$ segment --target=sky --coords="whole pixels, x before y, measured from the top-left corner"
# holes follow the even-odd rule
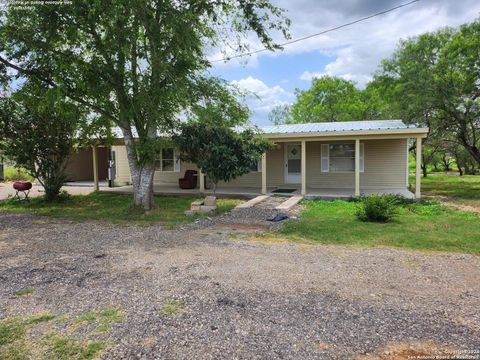
[[[252,112],[251,122],[260,125],[269,125],[268,114],[275,105],[292,103],[295,99],[295,89],[309,89],[313,77],[327,74],[355,81],[359,88],[363,88],[377,69],[382,59],[391,56],[400,40],[447,26],[454,27],[480,17],[480,0],[422,0],[411,5],[342,29],[285,47],[283,51],[259,53],[239,60],[215,63],[212,74],[223,78],[245,90],[258,95],[247,96],[247,104]],[[293,39],[316,33],[408,2],[408,0],[271,0],[272,3],[286,10],[286,16],[292,20],[290,32]],[[261,48],[260,44],[250,37],[251,51]],[[211,61],[223,57],[217,53],[211,55]]]

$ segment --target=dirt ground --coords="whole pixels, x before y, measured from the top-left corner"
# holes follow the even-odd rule
[[[100,356],[105,359],[403,359],[415,355],[449,354],[453,351],[479,350],[480,339],[480,258],[472,255],[416,252],[386,248],[356,248],[286,243],[264,243],[250,240],[253,231],[263,231],[269,225],[258,223],[251,227],[239,222],[233,225],[224,220],[217,223],[206,222],[167,231],[158,226],[123,226],[97,222],[79,223],[22,215],[0,214],[0,318],[4,319],[47,312],[62,318],[43,332],[55,331],[82,339],[107,341],[110,345]],[[90,310],[120,309],[125,316],[104,333],[92,334],[86,326],[67,331],[69,322]],[[16,297],[15,292],[25,288],[32,289],[29,295]],[[38,331],[32,335],[34,343],[45,334]]]

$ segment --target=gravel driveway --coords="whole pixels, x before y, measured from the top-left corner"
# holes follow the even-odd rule
[[[430,354],[436,349],[467,350],[480,349],[480,257],[459,254],[432,254],[383,248],[367,249],[285,243],[264,243],[244,240],[247,233],[264,229],[268,224],[241,222],[247,214],[237,213],[238,220],[231,231],[226,217],[167,231],[158,226],[143,227],[114,225],[98,222],[78,223],[21,215],[0,215],[0,318],[31,315],[46,311],[72,319],[89,311],[115,307],[123,311],[125,317],[104,334],[89,335],[87,330],[77,329],[74,336],[107,341],[112,345],[100,356],[105,359],[344,359],[356,358],[377,359],[396,359],[402,354]],[[26,288],[35,289],[32,295],[17,297],[14,292]],[[169,315],[162,309],[172,301],[179,306]],[[56,323],[57,331],[63,327]]]

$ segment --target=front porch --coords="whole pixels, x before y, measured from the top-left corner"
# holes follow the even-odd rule
[[[318,198],[323,199],[347,199],[355,196],[355,189],[345,189],[337,188],[327,189],[307,188],[305,198],[310,199]],[[207,189],[201,192],[199,188],[193,189],[179,189],[178,186],[170,185],[154,185],[154,193],[157,195],[172,195],[176,196],[207,195],[212,194],[212,189]],[[217,188],[216,195],[224,197],[231,197],[252,198],[261,194],[263,190],[259,187],[230,187],[221,187]],[[380,194],[398,194],[410,199],[415,198],[414,194],[406,189],[372,189],[363,189],[361,195]],[[275,193],[276,187],[267,188],[266,194],[270,195],[285,196],[301,195],[301,187],[297,187],[289,185],[280,188],[296,189],[290,193]],[[133,191],[132,186],[120,186],[122,187],[104,188],[100,191],[124,194],[131,194]]]

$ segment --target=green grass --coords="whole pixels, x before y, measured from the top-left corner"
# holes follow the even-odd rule
[[[183,198],[167,196],[155,196],[156,208],[148,212],[132,207],[132,197],[128,195],[115,194],[102,192],[97,192],[87,195],[78,195],[72,196],[58,202],[48,203],[41,198],[32,198],[30,202],[21,202],[10,200],[0,202],[0,212],[23,213],[30,213],[43,216],[49,216],[74,220],[99,220],[113,222],[132,222],[143,224],[159,223],[167,227],[172,228],[180,224],[192,221],[200,217],[212,214],[186,216],[183,212],[189,209],[192,202],[199,199],[196,197]],[[240,201],[236,199],[217,199],[218,208],[213,214],[219,214],[230,210]]]
[[[27,334],[32,327],[38,324],[52,320],[54,316],[47,314],[41,314],[26,319],[20,318],[13,318],[0,321],[0,359],[5,360],[23,360],[32,358],[32,352],[30,342],[28,341]]]
[[[34,293],[34,289],[32,288],[26,288],[19,290],[16,292],[15,293],[16,296],[19,297],[30,295]]]
[[[28,174],[24,169],[18,169],[14,167],[10,166],[5,166],[4,171],[4,175],[5,181],[34,181],[33,177]]]
[[[446,197],[446,200],[461,204],[473,206],[480,208],[480,175],[466,175],[462,176],[450,174],[429,174],[426,178],[422,178],[421,185],[422,194],[429,196],[437,196]],[[410,177],[410,183],[412,184],[416,183],[414,177]]]
[[[183,303],[178,300],[170,300],[162,306],[162,314],[166,316],[170,316],[182,313],[184,309],[184,307]]]
[[[88,360],[96,358],[99,354],[106,346],[106,342],[92,341],[85,341],[72,338],[64,337],[55,334],[48,337],[46,343],[49,349],[44,359],[59,360]]]
[[[332,202],[318,200],[304,201],[305,208],[299,221],[288,222],[277,236],[286,238],[293,241],[304,241],[325,244],[334,244],[364,246],[390,246],[422,250],[447,251],[480,254],[480,215],[476,213],[459,211],[447,208],[436,202],[429,202],[417,203],[401,206],[398,215],[394,221],[385,224],[362,222],[356,218],[355,213],[358,203],[337,200]]]
[[[5,319],[0,321],[0,359],[5,360],[25,360],[30,359],[53,360],[88,360],[97,358],[100,354],[107,346],[107,342],[73,337],[71,332],[67,332],[69,336],[52,331],[52,324],[48,323],[54,319],[63,319],[65,322],[65,315],[55,316],[48,313],[41,313],[34,316],[23,318],[18,317]],[[99,311],[91,312],[73,320],[73,325],[86,322],[99,324],[97,328],[103,327],[104,332],[109,332],[111,323],[123,320],[123,315],[121,311],[117,309],[108,309]],[[36,329],[35,335],[31,334],[32,329]],[[38,327],[42,323],[46,323],[45,327]]]
[[[87,324],[95,323],[97,326],[95,330],[94,329],[94,334],[104,333],[110,331],[113,323],[123,321],[123,314],[121,310],[114,308],[96,311],[91,311],[78,318],[75,323],[77,325],[84,323],[89,323]]]

